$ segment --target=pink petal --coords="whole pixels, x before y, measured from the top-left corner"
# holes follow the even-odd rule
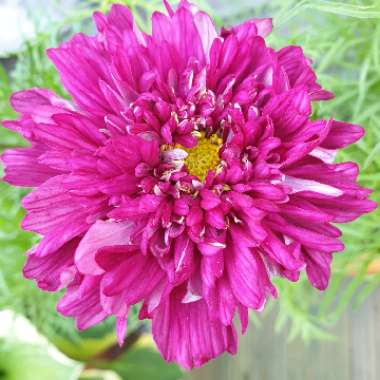
[[[153,312],[152,324],[154,340],[163,356],[168,362],[174,361],[178,363],[186,369],[190,369],[194,367],[199,367],[208,361],[226,351],[232,354],[236,353],[237,337],[234,327],[230,326],[225,327],[219,322],[211,322],[206,305],[203,300],[186,304],[180,303],[184,293],[180,290],[175,290],[172,295]]]
[[[39,287],[44,290],[51,291],[56,291],[66,285],[62,283],[62,279],[61,275],[74,264],[74,253],[79,241],[78,239],[74,239],[66,244],[56,251],[51,253],[45,257],[38,257],[32,250],[27,257],[27,259],[23,271],[24,276],[29,279],[35,279]]]
[[[45,236],[40,243],[37,250],[37,255],[43,256],[58,249],[67,242],[76,237],[84,233],[90,226],[87,220],[92,216],[99,215],[105,206],[100,202],[95,202],[89,207],[85,207],[80,203],[78,199],[72,197],[62,186],[62,181],[66,176],[57,176],[48,180],[36,190],[28,195],[23,200],[23,206],[28,212],[22,223],[23,228],[30,231],[37,232]]]
[[[30,187],[39,186],[50,178],[61,173],[57,171],[39,163],[39,157],[44,153],[45,149],[38,146],[28,148],[8,149],[2,154],[1,158],[5,166],[5,173],[4,180],[12,185]]]
[[[76,318],[76,325],[79,330],[84,330],[101,322],[108,316],[103,310],[100,303],[99,292],[99,277],[88,277],[83,279],[79,285],[71,285],[64,296],[60,299],[57,309],[60,313],[66,316],[70,316]]]
[[[132,222],[121,222],[119,223],[115,222],[98,220],[87,232],[83,239],[81,241],[75,253],[75,262],[78,269],[81,273],[91,275],[99,275],[105,272],[97,263],[95,259],[96,252],[103,247],[119,245],[126,245],[130,244],[130,237],[133,226]]]

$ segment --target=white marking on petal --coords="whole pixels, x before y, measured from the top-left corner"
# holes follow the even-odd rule
[[[108,136],[112,136],[111,132],[109,130],[102,128],[98,130],[100,131],[99,132],[104,134]]]
[[[288,245],[292,244],[294,240],[291,238],[285,235],[283,235],[284,239],[286,245]]]
[[[120,131],[121,130],[119,126],[110,119],[109,116],[105,116],[104,120],[107,125],[110,125],[116,129]],[[110,132],[107,129],[108,133]]]
[[[156,288],[153,291],[150,295],[147,304],[148,302],[148,313],[151,313],[160,303],[161,297],[165,287],[165,284],[163,283]]]
[[[277,178],[270,180],[270,183],[274,185],[282,185],[285,180],[286,176],[283,174],[279,175],[281,176],[277,176],[280,178]]]
[[[271,65],[266,71],[264,77],[264,84],[269,87],[270,86],[272,86],[273,82],[273,69]]]
[[[311,152],[308,154],[319,159],[326,163],[333,163],[335,160],[337,154],[336,150],[331,150],[318,147],[319,148],[316,148]]]
[[[164,241],[166,246],[170,245],[169,244],[169,228],[167,228],[164,233]]]
[[[153,189],[154,194],[159,196],[162,195],[162,192],[158,185],[155,185]]]
[[[192,186],[197,190],[201,189],[203,185],[202,182],[201,182],[197,180],[192,180]]]
[[[150,132],[142,132],[138,134],[138,136],[147,141],[152,141],[157,140],[156,135],[155,137],[154,133]]]
[[[181,302],[185,304],[199,301],[202,297],[201,295],[193,294],[189,289],[186,294],[183,298]]]
[[[222,243],[215,241],[217,242],[211,242],[206,244],[213,246],[213,247],[222,248],[222,249],[226,248],[226,245]]]
[[[241,220],[235,216],[233,217],[234,223],[238,224],[242,224],[242,220]]]
[[[77,272],[76,268],[74,265],[67,268],[61,273],[60,278],[61,287],[64,288],[66,288],[74,279]]]
[[[191,70],[188,77],[188,89],[190,90],[192,88],[194,77],[194,72],[195,71]]]
[[[182,269],[182,265],[184,260],[187,253],[187,249],[189,244],[189,240],[188,240],[185,247],[184,248],[181,254],[181,256],[178,262],[176,269],[176,273],[180,271]]]
[[[163,157],[166,162],[169,162],[177,160],[184,160],[188,157],[188,153],[184,150],[177,148],[171,150],[165,151],[162,153]]]
[[[289,176],[285,176],[284,183],[292,188],[291,193],[295,193],[305,191],[310,191],[315,192],[321,194],[337,197],[343,195],[343,191],[335,187],[315,181],[311,180],[302,179]]]

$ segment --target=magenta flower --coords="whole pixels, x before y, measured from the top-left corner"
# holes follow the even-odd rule
[[[85,329],[111,316],[116,316],[119,341],[123,342],[128,311],[132,305],[141,304],[140,317],[151,319],[154,339],[164,358],[188,368],[200,365],[226,351],[232,354],[237,351],[237,335],[233,322],[235,312],[240,317],[242,333],[247,329],[249,309],[262,310],[268,297],[276,297],[276,290],[271,281],[272,276],[281,276],[296,282],[304,269],[313,286],[322,290],[328,286],[332,254],[345,248],[339,239],[341,232],[332,224],[349,222],[376,207],[368,198],[370,191],[357,185],[358,166],[354,163],[333,163],[336,151],[360,139],[364,133],[360,126],[333,120],[311,120],[311,101],[329,100],[333,95],[318,85],[310,62],[299,47],[292,46],[276,51],[266,46],[264,38],[272,29],[271,19],[255,19],[218,33],[208,15],[183,0],[175,12],[166,4],[168,14],[153,13],[151,36],[139,31],[127,7],[114,4],[108,16],[96,12],[94,17],[98,32],[94,38],[79,34],[58,48],[49,50],[48,55],[60,72],[63,84],[74,100],[69,102],[42,88],[16,92],[11,99],[12,106],[21,116],[19,121],[4,121],[5,127],[18,132],[31,143],[31,147],[8,150],[2,156],[6,169],[5,181],[13,185],[37,188],[22,201],[27,213],[22,228],[42,235],[42,241],[29,252],[24,271],[25,277],[36,280],[42,290],[52,291],[68,288],[58,307],[60,313],[75,318],[79,329]]]

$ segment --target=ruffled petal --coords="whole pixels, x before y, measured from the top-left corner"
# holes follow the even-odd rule
[[[217,38],[217,33],[213,24],[210,18],[206,13],[202,12],[196,7],[190,4],[186,1],[182,1],[177,10],[168,16],[159,12],[155,12],[152,17],[152,34],[153,40],[157,45],[157,49],[164,42],[174,49],[178,57],[179,70],[183,70],[191,58],[196,59],[203,64],[209,62],[209,54],[213,41]]]
[[[73,278],[74,253],[79,241],[78,239],[73,239],[56,251],[51,253],[47,256],[42,258],[36,255],[32,249],[29,253],[23,270],[23,273],[26,278],[36,280],[39,287],[44,290],[51,291],[55,291],[64,287],[66,287]]]
[[[99,277],[91,277],[89,276],[78,280],[78,283],[70,285],[66,293],[59,302],[57,308],[58,312],[66,316],[74,317],[76,321],[76,325],[79,330],[83,330],[93,326],[101,322],[108,317],[107,313],[103,311],[100,301],[99,283],[100,279]]]
[[[1,157],[1,159],[5,166],[5,173],[4,180],[10,184],[17,186],[34,187],[41,185],[50,178],[62,173],[60,172],[40,163],[38,158],[45,152],[45,148],[36,145],[30,148],[22,148],[5,150]]]
[[[237,349],[237,335],[233,326],[223,326],[219,321],[211,321],[208,311],[206,303],[202,300],[190,303],[181,303],[185,292],[181,289],[176,289],[166,301],[161,303],[159,307],[153,312],[152,319],[152,323],[153,337],[162,355],[168,362],[175,361],[185,368],[190,369],[194,367],[198,367],[226,351],[231,354],[235,354]]]
[[[301,47],[295,46],[290,46],[282,49],[277,52],[279,68],[279,72],[275,77],[275,81],[274,85],[277,90],[287,90],[287,85],[290,88],[307,87],[311,100],[328,100],[334,97],[332,93],[323,89],[317,82],[316,76],[311,66],[311,61],[305,56]],[[285,80],[282,74],[283,72],[285,75]]]
[[[339,121],[334,120],[330,131],[328,135],[321,144],[321,147],[331,150],[340,149],[352,144],[356,142],[361,139],[364,135],[364,130],[361,126],[345,122]]]
[[[100,84],[102,80],[117,91],[110,72],[109,67],[111,63],[109,58],[105,53],[101,43],[94,37],[88,37],[82,34],[78,34],[72,38],[70,42],[62,44],[60,48],[50,49],[47,52],[48,56],[60,73],[63,84],[78,105],[84,110],[88,111],[95,116],[102,117],[113,112],[112,108],[102,90]]]
[[[102,248],[109,246],[126,245],[130,244],[130,240],[133,223],[129,222],[122,222],[118,223],[110,221],[105,221],[99,220],[91,226],[80,243],[75,253],[75,262],[78,269],[82,274],[97,275],[104,273],[104,271],[97,263],[95,259],[97,251]]]
[[[31,193],[23,199],[23,206],[28,212],[22,223],[24,229],[42,234],[44,237],[36,250],[37,256],[44,256],[51,252],[55,251],[72,239],[82,234],[90,228],[91,218],[95,218],[101,214],[105,207],[103,201],[95,202],[90,206],[82,205],[80,200],[73,197],[63,188],[62,181],[66,176],[56,176],[47,181],[36,190]]]

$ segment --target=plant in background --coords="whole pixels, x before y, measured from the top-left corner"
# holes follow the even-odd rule
[[[21,116],[20,120],[4,122],[7,128],[17,131],[31,143],[31,147],[5,151],[6,179],[10,184],[38,188],[22,201],[28,212],[23,228],[43,235],[41,242],[30,251],[24,271],[25,276],[36,280],[41,289],[53,291],[68,287],[58,306],[60,313],[75,317],[79,328],[86,329],[112,315],[117,317],[119,342],[123,343],[127,315],[131,306],[143,302],[139,317],[152,319],[154,339],[166,360],[175,361],[187,368],[198,366],[225,351],[234,353],[238,344],[232,316],[238,311],[244,332],[248,321],[248,309],[262,310],[268,297],[278,294],[270,279],[273,274],[295,282],[304,268],[313,287],[325,289],[329,281],[332,253],[343,249],[339,230],[331,224],[351,221],[376,206],[366,198],[370,192],[356,184],[357,168],[353,163],[334,164],[335,152],[361,138],[363,130],[356,125],[328,119],[311,119],[311,101],[329,100],[333,96],[318,85],[309,61],[300,48],[292,46],[276,51],[267,47],[264,39],[272,29],[270,19],[255,19],[217,33],[208,15],[183,0],[176,11],[166,4],[168,14],[154,13],[152,36],[138,30],[128,9],[121,6],[113,6],[109,15],[95,14],[98,36],[89,38],[81,34],[49,53],[73,102],[58,97],[48,90],[36,89],[18,92],[12,96],[12,106]]]
[[[77,379],[82,371],[83,365],[67,358],[48,342],[44,336],[40,335],[32,324],[25,317],[19,316],[16,317],[11,311],[2,311],[0,314],[1,325],[0,330],[0,378],[3,380],[17,380],[21,379],[30,380],[34,380],[37,374],[38,378],[43,379],[51,379],[62,380]]]

